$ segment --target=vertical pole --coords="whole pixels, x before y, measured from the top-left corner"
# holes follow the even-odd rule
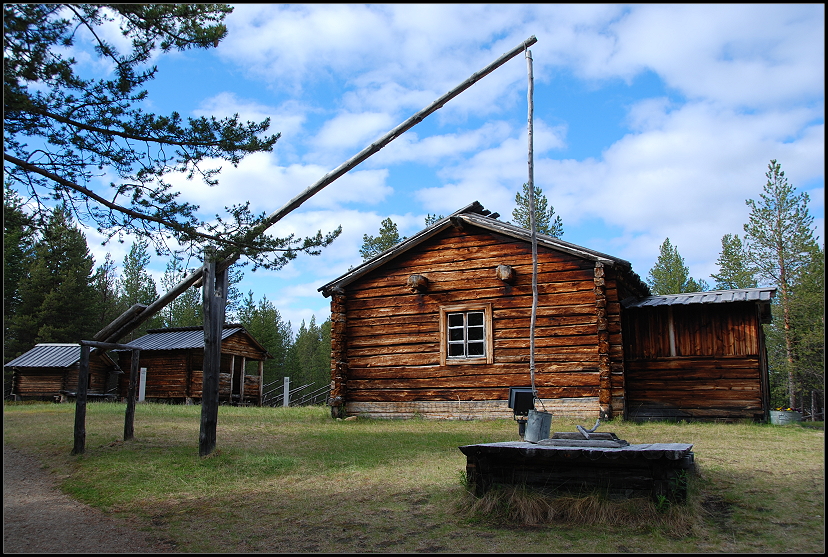
[[[283,407],[289,407],[289,393],[290,377],[284,377],[284,381],[283,385],[284,391],[283,403]]]
[[[203,277],[204,352],[203,369],[202,407],[199,442],[199,455],[203,457],[212,453],[216,445],[216,434],[219,399],[219,379],[221,355],[221,334],[223,326],[227,289],[227,269],[217,273],[215,255],[215,249],[205,250],[205,259]]]
[[[124,430],[124,441],[133,439],[134,435],[134,420],[136,401],[136,385],[140,371],[139,369],[140,361],[140,350],[134,348],[131,353],[131,363],[125,415]]]
[[[532,303],[530,325],[530,373],[533,394],[537,399],[538,395],[535,384],[535,331],[538,300],[538,288],[537,284],[538,264],[537,239],[534,192],[533,140],[533,64],[531,51],[526,47],[525,54],[527,63],[528,81],[528,91],[527,95],[528,105],[528,186],[529,194],[528,198],[531,236],[532,258]]]
[[[258,375],[259,379],[258,394],[258,405],[261,406],[263,405],[263,381],[264,361],[260,360],[258,363]]]
[[[71,455],[84,454],[86,433],[85,424],[87,397],[87,386],[89,374],[90,346],[81,344],[81,351],[78,374],[78,380],[76,392],[76,402],[74,432],[74,445]]]
[[[146,388],[147,368],[140,368],[139,379],[138,398],[138,402],[144,402],[146,397]]]

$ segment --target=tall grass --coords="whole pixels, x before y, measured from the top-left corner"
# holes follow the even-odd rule
[[[693,443],[700,474],[692,480],[688,504],[662,506],[647,500],[615,501],[596,494],[554,499],[517,486],[500,488],[478,498],[468,493],[461,481],[466,465],[458,446],[518,439],[514,421],[332,420],[324,407],[290,408],[219,407],[217,452],[207,458],[198,458],[200,407],[141,403],[136,410],[134,440],[122,442],[125,405],[114,403],[88,404],[86,454],[72,457],[73,405],[7,403],[4,407],[4,444],[36,456],[70,494],[113,515],[136,516],[145,523],[149,535],[171,538],[182,551],[193,552],[550,552],[687,552],[818,552],[824,547],[824,431],[794,426],[744,424],[630,423],[616,420],[600,427],[632,443],[667,442]],[[573,431],[578,421],[555,418],[552,431]]]

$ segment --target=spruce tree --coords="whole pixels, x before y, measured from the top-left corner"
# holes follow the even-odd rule
[[[29,270],[28,279],[20,287],[20,303],[16,314],[11,321],[18,350],[27,350],[39,342],[77,342],[84,339],[90,339],[97,332],[95,314],[97,298],[91,283],[94,261],[88,249],[85,236],[74,224],[68,210],[63,206],[58,206],[52,213],[34,249],[35,259]]]
[[[111,254],[107,253],[103,262],[97,269],[92,279],[93,288],[97,294],[96,315],[96,326],[98,330],[101,330],[119,316],[122,310],[118,294],[118,276],[115,262],[111,259]]]
[[[650,269],[647,281],[653,294],[660,295],[704,291],[710,289],[705,280],[696,281],[689,274],[689,270],[677,249],[670,242],[667,237],[660,247],[659,255],[654,267]]]
[[[201,292],[195,288],[189,288],[166,306],[160,313],[161,325],[168,328],[177,327],[202,326],[203,322]],[[189,270],[183,268],[181,261],[173,257],[168,263],[160,282],[161,289],[166,292],[172,290],[185,276],[189,274]]]
[[[550,206],[547,208],[548,202],[540,187],[535,186],[534,190],[535,214],[535,224],[537,233],[548,235],[559,239],[564,233],[563,225],[561,217],[555,215],[554,207]],[[528,183],[524,183],[522,187],[522,192],[516,193],[515,198],[516,207],[513,209],[512,216],[516,225],[529,229],[531,226],[529,206],[529,188]]]
[[[23,211],[24,201],[5,184],[4,189],[4,215],[3,219],[4,229],[3,269],[4,297],[3,309],[4,325],[4,363],[19,355],[20,350],[28,349],[19,345],[14,338],[15,330],[11,325],[14,317],[18,312],[20,304],[20,287],[26,281],[29,269],[33,261],[34,253],[33,247],[35,236],[35,230],[28,215]]]
[[[290,322],[285,322],[276,308],[264,295],[257,305],[253,299],[253,294],[251,290],[243,300],[238,311],[238,321],[252,336],[266,348],[273,358],[264,362],[264,385],[271,385],[289,375],[287,368],[288,355],[292,345],[292,334]]]
[[[119,291],[119,298],[122,310],[126,310],[136,304],[148,305],[155,301],[158,296],[156,284],[149,272],[148,267],[151,259],[148,250],[149,242],[142,237],[134,242],[123,263],[121,277],[118,283]],[[148,330],[159,325],[161,320],[156,315],[141,325],[126,338],[131,341],[141,336]]]
[[[716,288],[720,290],[725,289],[753,288],[757,286],[757,281],[747,259],[747,253],[738,234],[726,234],[721,238],[722,250],[717,261],[720,273],[710,275],[716,282]]]

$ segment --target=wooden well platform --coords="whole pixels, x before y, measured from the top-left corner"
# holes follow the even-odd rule
[[[691,444],[678,443],[628,444],[624,446],[608,441],[557,439],[547,439],[534,443],[522,441],[491,443],[461,446],[460,450],[467,458],[467,477],[479,497],[495,484],[524,485],[550,492],[561,492],[587,494],[597,490],[615,497],[665,496],[674,501],[685,501],[687,494],[687,476],[694,471],[694,457]]]

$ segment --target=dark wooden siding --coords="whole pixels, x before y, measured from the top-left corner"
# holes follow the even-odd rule
[[[529,386],[529,323],[531,311],[531,246],[525,242],[467,227],[465,231],[449,229],[348,285],[345,292],[346,323],[345,356],[347,363],[346,401],[367,402],[507,400],[510,386]],[[598,397],[599,371],[594,262],[540,247],[538,284],[539,298],[536,326],[536,382],[541,398]],[[441,306],[480,302],[493,304],[494,364],[440,365],[439,311]],[[616,366],[623,367],[623,351],[620,345],[620,311],[614,279],[610,280],[608,299],[612,352]],[[405,285],[411,273],[428,277],[428,291],[414,294]],[[517,273],[515,283],[507,284],[496,277],[495,270],[499,264],[511,265]]]
[[[143,350],[140,355],[140,367],[147,368],[145,395],[146,399],[167,399],[180,400],[188,398],[200,399],[202,397],[203,367],[203,348],[175,350]],[[230,400],[230,372],[232,364],[234,372],[234,393],[239,395],[239,377],[242,370],[243,357],[251,361],[265,359],[265,353],[253,346],[245,336],[237,334],[223,340],[220,368],[219,397],[221,401]],[[244,375],[244,401],[259,403],[259,375]],[[131,355],[127,352],[120,352],[119,366],[128,372],[121,376],[119,382],[119,396],[126,397],[128,390],[130,362]]]
[[[763,346],[757,308],[752,302],[685,306],[662,306],[630,310],[625,315],[627,409],[629,418],[753,418],[763,413]]]
[[[74,394],[77,390],[78,369],[77,366],[69,368],[15,368],[13,376],[13,394],[25,397],[50,397],[68,393]],[[90,363],[88,393],[93,394],[103,394],[107,388],[107,381],[113,367],[98,359],[92,358]]]

